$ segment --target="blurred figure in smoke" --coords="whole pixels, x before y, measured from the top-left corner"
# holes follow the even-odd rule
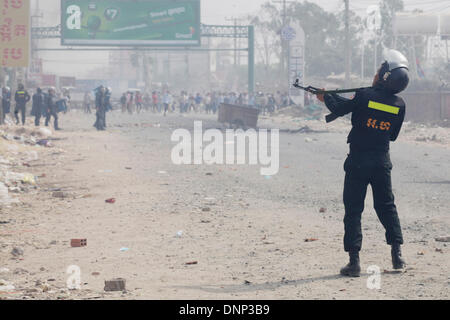
[[[63,88],[62,91],[62,99],[64,100],[63,105],[64,103],[64,108],[63,112],[66,113],[70,110],[71,101],[70,90],[67,88]]]
[[[105,87],[102,85],[96,89],[96,96],[95,100],[96,108],[96,121],[94,125],[95,126],[97,130],[101,131],[105,130],[106,126],[105,122],[106,114],[106,91]]]
[[[111,102],[112,91],[111,87],[107,87],[105,91],[105,112],[111,111],[113,110]],[[104,122],[105,128],[106,126],[106,118],[105,116]]]
[[[166,91],[163,96],[164,114],[164,116],[166,116],[166,112],[167,113],[172,102],[172,98],[170,92],[168,91]]]
[[[92,101],[92,97],[90,93],[91,92],[86,92],[84,96],[83,103],[84,104],[83,108],[85,113],[89,113],[90,114],[92,113],[91,108]]]
[[[123,93],[120,99],[121,109],[122,113],[125,113],[126,111],[127,101],[127,97],[126,93]]]
[[[184,113],[185,111],[186,101],[186,97],[184,91],[181,91],[180,96],[178,98],[179,103],[180,113]]]
[[[0,124],[4,124],[6,114],[10,113],[11,97],[11,92],[10,88],[6,86],[2,88],[2,104],[1,108],[2,110],[0,120]]]
[[[272,94],[270,94],[268,95],[267,104],[267,111],[271,114],[275,112],[276,104],[275,100]]]
[[[140,113],[142,110],[143,104],[143,100],[142,95],[140,91],[137,91],[135,95],[136,109],[137,113]]]
[[[56,92],[55,88],[51,88],[48,90],[48,94],[45,100],[46,114],[45,126],[48,126],[50,120],[53,115],[54,121],[54,129],[56,130],[60,130],[59,126],[58,125],[58,113],[56,99]]]
[[[15,117],[16,121],[16,124],[19,124],[19,119],[18,115],[20,111],[21,115],[22,125],[25,125],[26,113],[26,105],[31,98],[27,91],[25,89],[23,84],[19,84],[17,90],[15,94],[15,98],[16,106],[14,112]]]
[[[195,111],[196,113],[201,110],[200,109],[203,99],[201,95],[199,94],[201,93],[197,93],[195,99]]]
[[[129,114],[131,115],[133,112],[133,100],[134,102],[133,92],[129,91],[127,94],[127,109]]]
[[[152,94],[152,110],[155,114],[158,110],[158,105],[159,101],[157,92],[155,91],[153,91]]]
[[[143,97],[144,103],[144,109],[147,111],[149,111],[151,106],[151,99],[150,94],[146,91],[144,95],[144,99]]]
[[[211,102],[212,102],[211,98],[210,93],[207,93],[204,99],[205,110],[208,115],[212,110],[212,107]]]
[[[41,88],[37,88],[36,93],[33,95],[32,100],[32,108],[31,113],[35,118],[35,126],[39,126],[40,124],[40,118],[41,118],[43,114],[44,104],[44,96],[42,92]]]

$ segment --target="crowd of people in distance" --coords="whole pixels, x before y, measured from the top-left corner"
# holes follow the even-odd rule
[[[202,93],[189,93],[185,89],[178,93],[174,93],[168,90],[148,92],[143,93],[139,90],[129,91],[123,93],[120,99],[121,112],[131,114],[135,112],[150,111],[156,113],[162,113],[165,115],[170,112],[188,113],[193,112],[197,113],[201,112],[214,114],[218,111],[220,104],[233,104],[252,107],[260,110],[262,114],[271,114],[275,111],[293,104],[287,93],[276,92],[275,94],[258,92],[254,94],[230,92],[223,92],[215,91]],[[90,100],[88,96],[84,102],[86,112],[89,112]]]

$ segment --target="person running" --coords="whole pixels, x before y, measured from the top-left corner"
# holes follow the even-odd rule
[[[163,96],[164,115],[165,117],[169,109],[169,107],[172,103],[172,97],[169,91],[166,91]]]
[[[125,113],[126,112],[127,102],[127,98],[126,93],[123,93],[120,99],[121,109],[122,113]]]
[[[136,107],[137,113],[140,113],[142,111],[143,105],[143,99],[142,95],[140,91],[137,91],[136,94],[135,99],[136,103]]]
[[[83,102],[84,106],[84,112],[90,114],[92,113],[91,108],[92,101],[92,97],[90,93],[91,92],[86,92],[84,96]]]

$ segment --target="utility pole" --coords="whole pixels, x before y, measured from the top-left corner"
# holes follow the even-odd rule
[[[242,18],[233,17],[229,18],[226,18],[226,21],[232,21],[234,25],[234,66],[240,65],[240,59],[241,55],[239,50],[239,53],[237,50],[239,46],[240,48],[240,38],[238,39],[237,35],[237,31],[238,21],[241,21],[246,20]]]
[[[286,55],[285,40],[281,38],[281,57],[280,61],[281,69],[280,67],[281,74],[284,74],[286,62]],[[282,4],[283,9],[282,10],[282,24],[281,28],[284,28],[286,25],[286,18],[287,14],[286,11],[286,0],[281,0],[283,1],[273,1],[274,3],[278,3]]]
[[[224,20],[229,21],[233,21],[234,23],[234,66],[238,65],[237,64],[237,50],[236,52],[237,46],[237,18],[235,17],[230,17],[232,18],[227,18]]]
[[[281,47],[281,51],[282,49],[280,61],[281,67],[280,69],[282,78],[284,76],[283,75],[289,67],[288,68],[289,61],[287,56],[289,52],[288,53],[289,49],[287,48],[288,42],[289,41],[284,40],[281,35],[281,31],[280,29]],[[282,10],[282,25],[281,29],[282,29],[287,26],[287,3],[296,3],[296,1],[292,1],[282,0],[280,1],[273,1],[273,3],[277,3],[282,4],[283,9]],[[290,71],[288,70],[287,70],[288,73]]]
[[[350,55],[351,53],[350,44],[349,15],[349,0],[344,0],[345,4],[345,84],[347,88],[350,84],[350,80],[351,64]]]

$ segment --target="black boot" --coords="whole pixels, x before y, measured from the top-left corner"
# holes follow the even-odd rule
[[[393,244],[392,247],[391,251],[393,267],[395,269],[403,269],[406,264],[404,260],[402,259],[401,248],[400,244]]]
[[[359,252],[349,252],[350,262],[344,267],[340,270],[340,274],[344,276],[357,277],[361,276],[360,275],[360,270],[361,272],[359,257]]]

